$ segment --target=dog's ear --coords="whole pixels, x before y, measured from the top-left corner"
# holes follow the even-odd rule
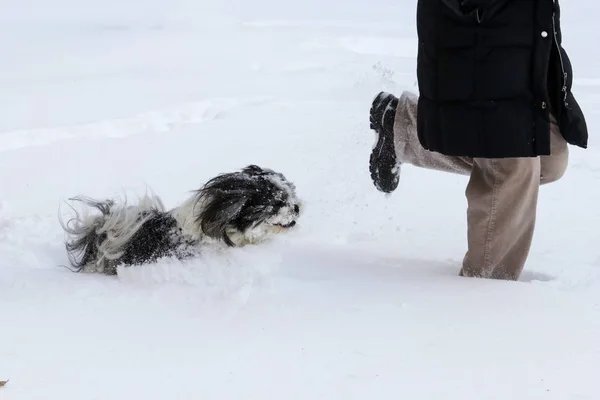
[[[227,228],[234,219],[238,217],[247,199],[244,197],[228,197],[221,194],[215,194],[205,199],[205,203],[197,219],[204,234],[216,240],[221,240],[231,247],[235,246],[227,234]]]

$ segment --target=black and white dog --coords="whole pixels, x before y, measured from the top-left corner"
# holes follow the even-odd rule
[[[182,205],[171,210],[166,210],[158,196],[143,196],[137,205],[116,204],[114,200],[99,201],[83,197],[76,197],[69,200],[78,201],[85,205],[85,214],[94,210],[100,212],[93,215],[82,215],[76,211],[76,216],[65,224],[61,218],[60,223],[69,237],[66,241],[66,247],[70,262],[76,271],[93,272],[116,275],[118,266],[139,265],[154,262],[163,257],[172,257],[182,260],[199,255],[204,246],[219,244],[231,247],[239,247],[250,244],[257,244],[294,226],[300,214],[301,203],[296,194],[295,186],[280,173],[251,164],[240,171],[218,175],[210,180],[198,190]]]

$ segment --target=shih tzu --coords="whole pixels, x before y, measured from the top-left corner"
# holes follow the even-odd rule
[[[69,200],[81,202],[85,207],[83,214],[76,211],[76,216],[65,223],[59,220],[68,237],[65,244],[71,266],[77,271],[98,272],[116,276],[118,266],[140,265],[154,262],[163,257],[173,257],[180,260],[189,259],[200,254],[204,246],[213,245],[236,247],[259,243],[294,227],[300,214],[301,202],[296,194],[295,185],[287,180],[283,174],[251,164],[239,171],[219,175],[209,180],[183,204],[171,210],[166,210],[160,198],[147,195],[141,198],[137,205],[118,204],[113,200],[100,201],[84,197],[76,197]],[[97,211],[92,215],[86,215],[91,211]]]

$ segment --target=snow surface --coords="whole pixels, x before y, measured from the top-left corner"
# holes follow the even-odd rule
[[[529,262],[520,282],[485,281],[457,277],[465,246],[465,177],[403,167],[400,188],[389,198],[375,191],[366,168],[374,138],[368,127],[368,107],[378,90],[416,90],[415,2],[407,0],[345,0],[292,2],[269,0],[103,0],[3,0],[0,15],[0,332],[0,380],[11,379],[0,391],[0,400],[239,399],[600,399],[600,207],[600,156],[596,136],[600,119],[600,54],[595,49],[600,8],[595,0],[563,2],[564,41],[576,71],[574,90],[587,116],[591,135],[589,151],[571,148],[571,166],[563,180],[542,189],[536,237]],[[125,192],[139,193],[150,187],[171,208],[214,174],[241,168],[251,162],[279,170],[294,182],[307,207],[296,231],[268,245],[211,254],[191,263],[164,262],[152,266],[124,270],[120,278],[70,273],[57,214],[68,197],[80,194],[99,198]]]

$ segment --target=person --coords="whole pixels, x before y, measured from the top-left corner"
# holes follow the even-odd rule
[[[370,112],[370,126],[377,138],[369,160],[371,178],[378,191],[391,193],[398,187],[401,166],[405,164],[469,176],[465,194],[467,201],[467,249],[459,275],[467,277],[512,280],[518,280],[528,257],[535,227],[539,187],[560,179],[568,168],[568,144],[587,149],[588,132],[584,115],[572,92],[572,67],[562,44],[559,3],[551,0],[419,0],[417,6],[417,32],[418,40],[417,73],[419,95],[406,91],[398,97],[383,91],[374,98]]]

